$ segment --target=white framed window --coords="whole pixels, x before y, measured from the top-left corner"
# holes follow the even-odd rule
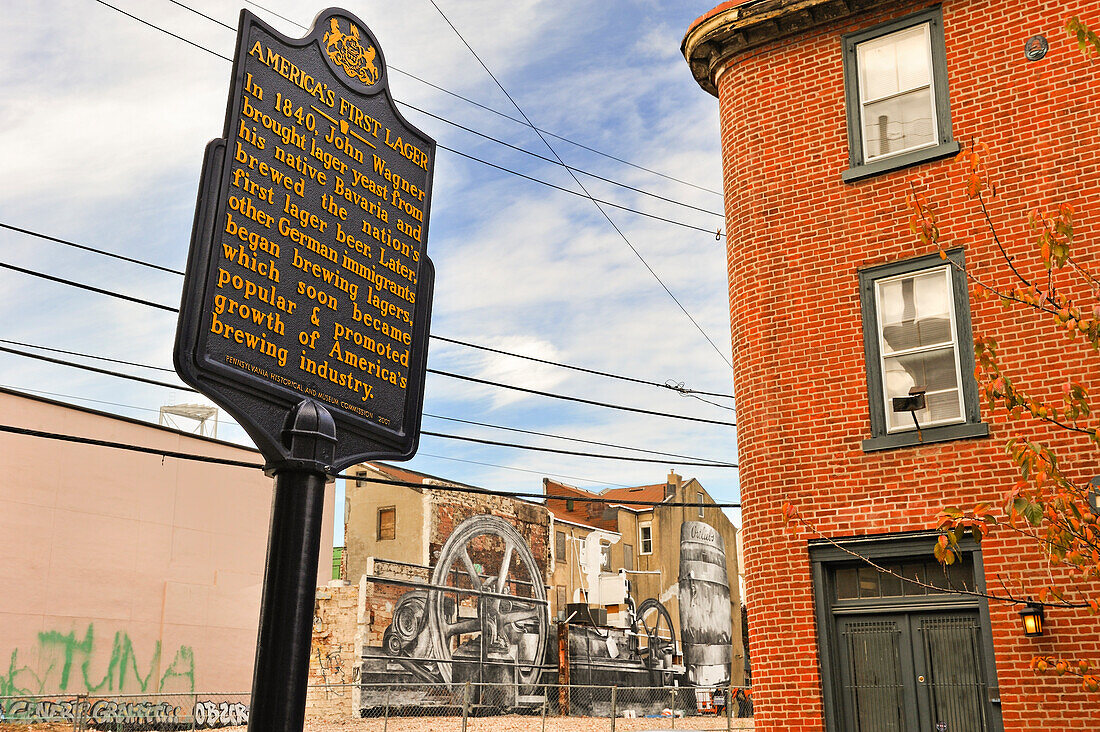
[[[705,497],[703,492],[697,492],[697,498],[696,502],[700,504],[698,508],[698,517],[703,519],[704,515],[704,506],[702,505],[705,501]]]
[[[938,6],[843,37],[844,55],[843,60],[850,168],[841,175],[843,180],[850,181],[955,154],[960,149],[952,134],[942,13]]]
[[[647,555],[652,553],[653,549],[652,526],[651,522],[646,521],[639,524],[639,555]]]
[[[867,374],[871,437],[862,442],[864,452],[956,439],[988,436],[988,425],[981,423],[977,384],[974,378],[974,357],[963,249],[946,251],[946,262],[937,253],[859,270],[861,313]],[[908,396],[912,387],[921,387],[925,393],[925,407],[913,413],[893,411],[892,398]]]
[[[938,136],[933,78],[930,29],[928,23],[922,24],[857,44],[856,51],[859,82],[859,113],[864,156],[864,163],[936,144]]]
[[[874,284],[879,348],[879,367],[881,371],[887,433],[915,430],[918,423],[921,428],[965,421],[960,375],[959,346],[956,339],[955,310],[950,284],[951,264],[877,280]],[[912,386],[925,389],[926,408],[915,412],[916,424],[910,412],[894,412],[890,407],[892,398],[907,396]]]

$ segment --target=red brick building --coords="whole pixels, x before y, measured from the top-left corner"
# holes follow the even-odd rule
[[[723,3],[693,23],[682,49],[699,84],[719,100],[727,217],[727,239],[747,586],[757,730],[869,732],[892,730],[1094,730],[1100,728],[1100,695],[1083,692],[1079,678],[1038,675],[1027,666],[1033,656],[1047,654],[1100,662],[1100,620],[1081,611],[1048,608],[1043,637],[1024,637],[1016,605],[924,588],[874,570],[846,550],[929,584],[946,583],[1027,597],[1051,581],[1033,541],[1003,529],[967,551],[948,579],[932,557],[935,515],[942,507],[987,501],[998,507],[1018,476],[1004,451],[1006,438],[1022,434],[1055,447],[1075,481],[1100,475],[1100,452],[1065,433],[1014,420],[980,402],[973,373],[973,336],[993,337],[1020,387],[1055,403],[1071,375],[1100,394],[1100,362],[1091,351],[1054,333],[1050,320],[976,296],[967,275],[1002,288],[1014,284],[975,203],[966,197],[957,150],[977,137],[990,145],[986,167],[998,190],[986,202],[1002,241],[1028,278],[1043,275],[1026,215],[1067,202],[1075,207],[1077,260],[1100,271],[1100,61],[1085,59],[1063,28],[1070,15],[1100,24],[1100,3],[951,0],[936,4],[893,0],[758,0]],[[913,178],[935,207],[950,262],[910,232],[905,198]],[[927,389],[920,441],[909,413],[893,413],[891,400],[917,384]],[[785,532],[781,506],[789,500],[818,531]],[[1040,33],[1050,41],[1045,58],[1029,60],[1024,45]],[[1088,287],[1075,283],[1071,294],[1088,300]]]

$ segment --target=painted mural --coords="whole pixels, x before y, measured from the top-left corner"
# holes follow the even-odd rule
[[[506,519],[490,515],[478,515],[461,522],[443,544],[428,582],[406,581],[397,583],[408,588],[392,609],[392,619],[384,633],[381,647],[364,647],[361,678],[365,683],[430,682],[448,688],[464,685],[466,681],[500,685],[485,688],[477,703],[513,708],[533,703],[535,688],[544,670],[549,637],[549,617],[543,573],[523,536]],[[381,699],[380,692],[363,691],[362,706],[431,704],[440,687],[423,687],[428,691],[417,691],[415,685],[398,692],[396,698]]]
[[[375,606],[393,608],[382,633],[362,649],[360,712],[366,715],[432,706],[454,706],[456,692],[470,681],[474,705],[511,710],[540,708],[547,696],[540,684],[556,684],[559,679],[559,626],[550,624],[544,572],[525,539],[507,519],[491,515],[475,515],[459,523],[443,544],[428,577],[417,578],[411,570],[404,578],[367,577],[374,584]],[[671,613],[657,598],[626,597],[627,627],[611,627],[571,622],[564,645],[568,656],[571,683],[620,687],[620,702],[629,702],[629,689],[637,689],[638,706],[666,703],[662,699],[642,702],[651,687],[721,687],[731,679],[730,596],[724,543],[717,531],[703,522],[685,522],[682,526],[677,590],[683,640],[676,638]],[[574,693],[567,702],[581,708],[573,710],[598,712],[601,700]],[[391,592],[391,602],[379,602],[379,593]]]

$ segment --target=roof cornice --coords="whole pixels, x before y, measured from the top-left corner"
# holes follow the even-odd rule
[[[750,0],[742,3],[725,2],[695,21],[686,34],[681,45],[681,50],[697,83],[708,93],[718,96],[717,79],[734,56],[772,41],[799,33],[824,24],[876,8],[901,4],[900,0]]]

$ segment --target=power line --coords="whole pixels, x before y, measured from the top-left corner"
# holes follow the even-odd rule
[[[678,458],[673,461],[652,461],[666,464],[670,462],[683,465],[692,464],[681,461],[698,461],[701,466],[736,467],[734,463],[720,462],[709,459],[629,446],[518,428],[434,414],[424,412],[423,416],[436,419],[503,431],[507,431],[568,441],[667,457]],[[159,413],[160,410],[141,406],[23,387],[19,387],[20,390],[73,400],[84,401],[135,410]],[[0,339],[0,342],[53,351],[141,367],[169,371],[169,369],[74,352]],[[240,428],[234,422],[223,423]]]
[[[431,338],[438,340],[466,347],[514,357],[594,375],[663,388],[685,395],[691,395],[695,394],[727,398],[732,398],[732,395],[706,391],[687,389],[682,382],[678,384],[662,383],[650,381],[553,361],[536,357],[507,351],[433,334]]]
[[[557,398],[630,411],[692,421],[736,427],[735,423],[696,418],[657,412],[635,408],[612,405],[600,402],[536,391],[524,388],[431,369],[427,369],[428,373],[473,381],[484,384]],[[92,286],[69,279],[65,279],[46,274],[35,270],[31,270],[0,262],[0,268],[7,268],[25,274],[80,289],[171,312],[179,313],[178,308]],[[518,354],[507,354],[522,357]]]
[[[495,137],[440,116],[407,102],[398,101],[402,106],[506,147],[555,165],[564,165],[558,161],[538,154]],[[713,211],[679,201],[610,179],[579,168],[571,168],[582,174],[641,194],[659,199],[673,204],[723,218],[723,213]],[[238,31],[235,27],[187,5],[179,0],[167,0],[173,4],[233,32]],[[303,30],[309,30],[306,26],[294,23]],[[277,16],[289,22],[294,22],[282,16]]]
[[[706,460],[706,459],[686,455],[626,446],[574,437],[570,437],[549,433],[481,422],[477,421],[444,416],[425,412],[422,416],[448,421],[499,430],[508,431],[576,442],[663,456],[689,460]]]
[[[585,150],[648,173],[721,197],[723,193],[634,163],[541,128],[533,128],[547,135]],[[503,118],[526,127],[530,127],[529,123],[426,80],[408,71],[389,63],[388,68],[430,87]],[[252,0],[244,0],[244,2],[279,18],[307,32],[308,27]],[[232,26],[226,26],[233,30]]]
[[[659,412],[601,402],[520,387],[432,369],[425,369],[429,373],[537,395],[596,406],[662,417],[726,426],[736,426],[735,423],[718,421]],[[197,393],[194,389],[184,386],[109,370],[19,350],[0,345],[0,351],[57,364],[63,365],[158,386],[174,389],[180,389]],[[97,357],[71,352],[75,355],[91,358]],[[141,364],[126,362],[130,365],[148,367]],[[36,348],[38,347],[27,343],[27,347]]]
[[[512,385],[500,383],[460,374],[427,368],[426,373],[502,388],[558,399],[625,411],[688,421],[735,427],[736,423],[673,414],[614,404],[558,394]]]
[[[194,47],[207,52],[213,55],[228,61],[232,61],[232,59],[197,43],[154,24],[139,17],[131,14],[103,0],[93,0],[96,2],[138,22],[149,27],[167,34]]]
[[[571,500],[578,502],[613,503],[617,504],[647,506],[740,508],[740,503],[661,502],[577,496],[561,497],[540,493],[499,491],[462,485],[435,485],[405,481],[368,478],[369,482],[395,486],[518,498],[552,499]],[[0,424],[0,432],[46,439],[56,440],[155,455],[163,457],[262,470],[264,464],[133,445],[129,444]],[[333,472],[330,477],[348,480],[364,480],[362,476]]]
[[[615,223],[596,199],[587,189],[572,170],[568,168],[549,142],[538,130],[515,100],[434,0],[429,0],[450,27],[482,67],[489,75],[554,156],[566,169],[570,176],[582,191],[586,197],[590,199],[631,250],[707,341],[724,362],[733,370],[733,365],[730,361],[652,268],[621,229]]]
[[[441,433],[422,431],[424,435],[494,446],[538,452],[544,452],[601,459],[619,460],[629,462],[639,462],[654,463],[666,465],[671,463],[698,467],[737,468],[737,464],[710,460],[705,462],[675,460],[674,461],[580,452],[533,446]],[[29,358],[146,384],[195,393],[201,393],[190,387],[161,381],[73,362],[2,346],[0,351]],[[92,358],[96,356],[85,356]]]
[[[171,312],[178,312],[178,308],[173,307],[89,285],[57,277],[33,270],[23,268],[4,262],[0,262],[0,268],[4,268],[31,276],[93,292],[111,297]]]
[[[437,147],[485,165],[572,195],[583,195],[567,188],[561,187],[549,182],[491,162],[478,157],[438,143]],[[232,58],[223,55],[199,44],[186,39],[157,25],[126,12],[102,0],[94,0],[99,3],[141,23],[151,28],[158,30],[183,41],[194,47],[204,50],[227,61],[232,61]],[[600,199],[599,203],[642,216],[706,233],[712,233],[709,229],[642,211]],[[559,157],[559,165],[568,168]],[[591,198],[596,201],[590,194],[582,197]],[[722,236],[719,229],[715,237]]]
[[[135,264],[144,266],[171,274],[184,275],[183,271],[173,269],[100,249],[95,248],[30,230],[4,223],[0,223],[0,228],[6,229],[58,243],[75,248]]]
[[[421,434],[434,437],[464,441],[487,445],[514,448],[521,448],[526,450],[600,459],[611,459],[625,461],[669,465],[672,461],[647,458],[616,456],[533,446],[523,446],[511,443],[421,430]],[[712,462],[694,462],[676,461],[674,464],[697,467],[728,468],[735,468],[737,464]]]
[[[668,389],[684,395],[698,395],[719,397],[732,399],[732,395],[715,392],[687,389],[682,382],[668,382],[662,383],[635,378],[563,363],[507,351],[434,334],[430,334],[430,338],[462,346],[514,357],[585,373]],[[28,229],[0,222],[0,228],[8,229],[26,235],[40,238],[57,243],[165,272],[182,276],[184,272],[88,246]],[[70,279],[63,282],[70,283]]]
[[[6,339],[0,339],[0,343],[4,343],[17,346],[59,353],[108,362],[171,373],[175,373],[174,369],[118,359],[55,348]]]

